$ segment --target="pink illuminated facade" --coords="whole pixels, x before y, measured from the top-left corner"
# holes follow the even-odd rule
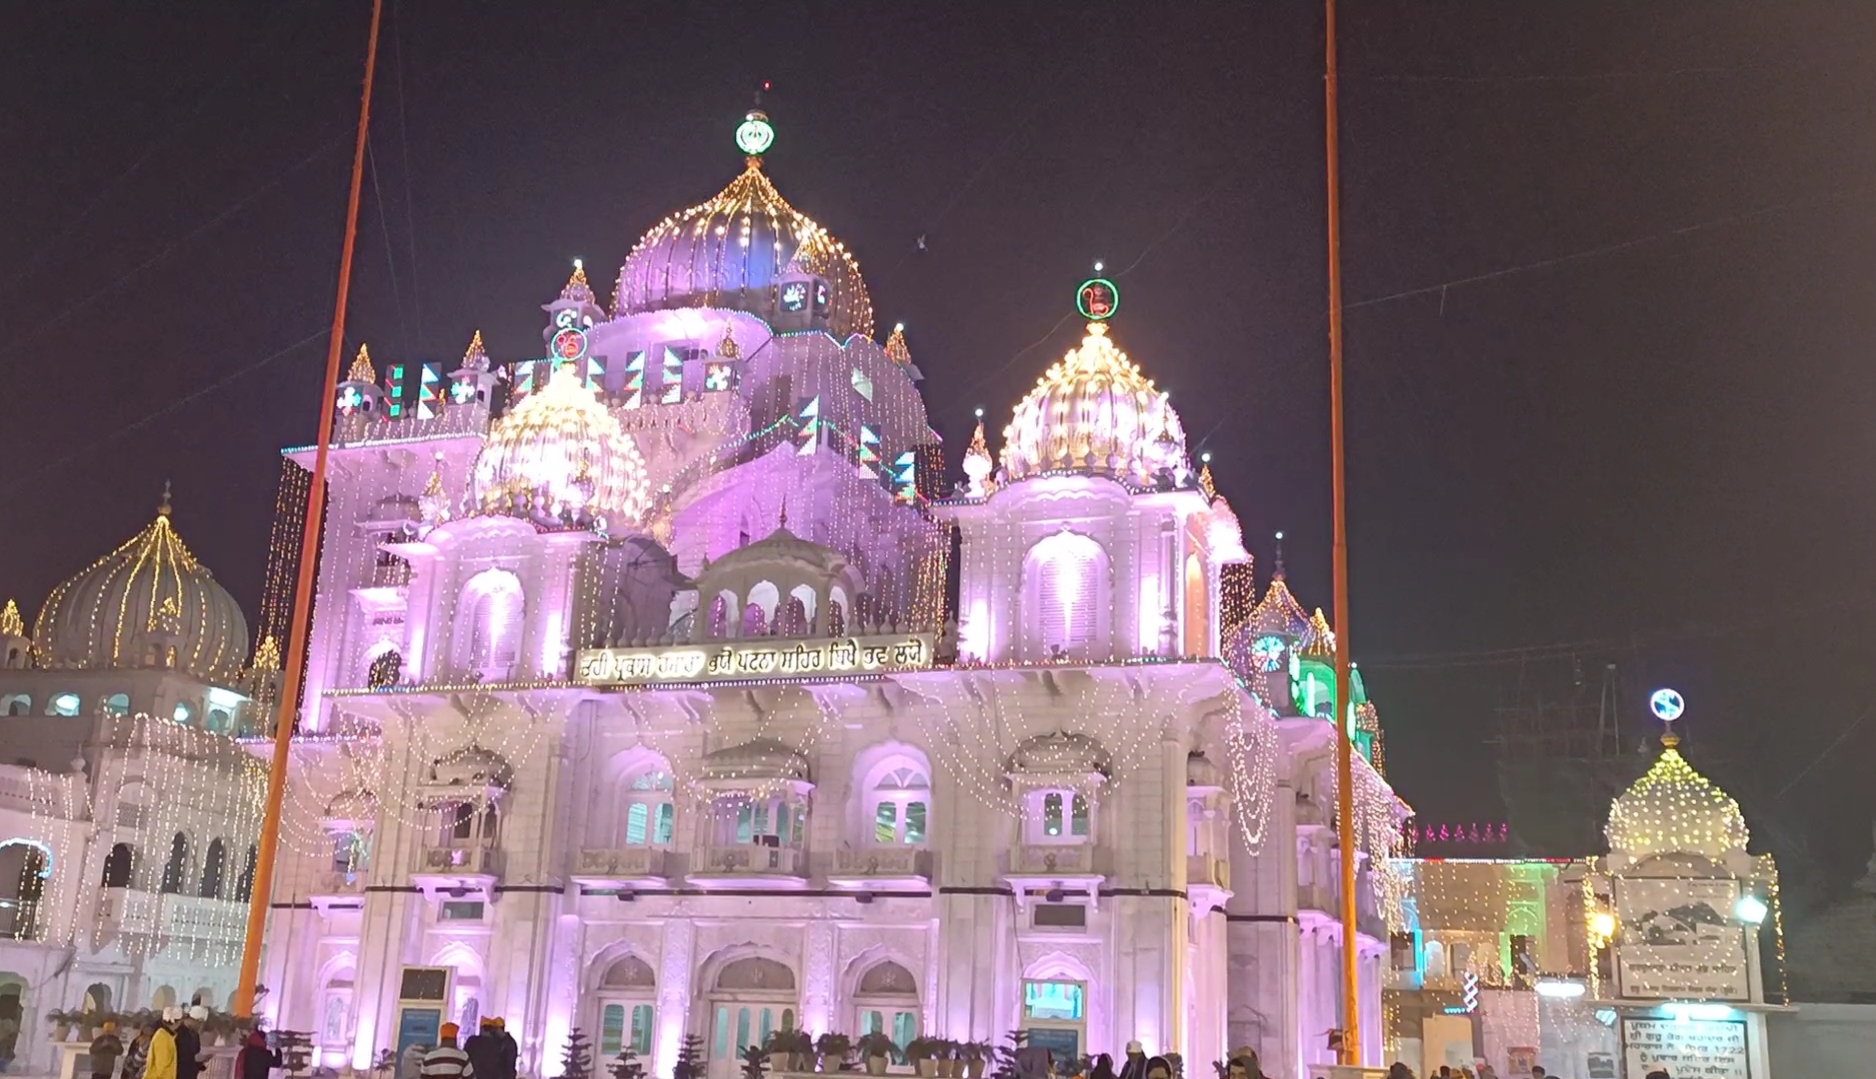
[[[1173,404],[1120,351],[1110,303],[1016,410],[995,463],[980,428],[964,458],[965,486],[947,496],[922,464],[937,452],[903,333],[875,342],[871,300],[846,248],[785,202],[754,158],[725,192],[652,228],[627,256],[609,309],[579,270],[545,311],[547,359],[493,364],[478,335],[460,366],[358,364],[342,386],[309,667],[264,972],[274,1024],[314,1032],[323,1064],[364,1069],[428,1008],[462,1024],[500,1014],[521,1043],[524,1069],[550,1070],[577,1025],[607,1058],[632,1045],[666,1076],[686,1032],[702,1036],[714,1076],[737,1074],[739,1049],[783,1028],[996,1042],[1020,1026],[1039,1044],[1117,1054],[1129,1039],[1186,1056],[1189,1075],[1236,1046],[1256,1048],[1269,1075],[1295,1076],[1326,1057],[1339,996],[1331,789],[1335,705],[1291,692],[1327,626],[1289,617],[1280,577],[1256,609],[1233,610],[1226,578],[1250,571],[1236,515],[1193,467]],[[1388,889],[1362,876],[1365,1055],[1378,1062]],[[1383,849],[1401,807],[1376,771],[1360,760],[1360,799]],[[411,968],[437,968],[440,999],[425,1002]]]

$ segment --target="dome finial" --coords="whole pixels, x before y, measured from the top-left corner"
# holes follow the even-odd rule
[[[911,359],[904,332],[904,323],[899,321],[894,327],[884,347],[885,354],[898,366],[905,367],[910,365]]]
[[[490,361],[480,330],[476,329],[465,352],[462,363],[463,368],[472,371],[485,371],[489,369]]]
[[[1113,281],[1100,275],[1104,264],[1098,261],[1094,264],[1096,276],[1087,279],[1078,287],[1076,301],[1078,313],[1092,324],[1099,324],[1113,317],[1118,310],[1119,296],[1117,287]],[[1094,332],[1095,326],[1090,325],[1090,331]]]
[[[374,383],[376,377],[374,368],[366,344],[361,342],[360,347],[350,368],[347,375],[347,381],[367,383]]]
[[[1200,488],[1208,500],[1213,500],[1217,498],[1215,483],[1209,466],[1211,455],[1210,451],[1203,451],[1201,455],[1201,469],[1198,479]]]
[[[171,513],[171,483],[166,479],[157,512],[158,517],[163,518],[169,517]]]
[[[1272,581],[1279,581],[1284,580],[1286,576],[1283,548],[1284,533],[1278,530],[1275,534],[1275,551]]]
[[[774,129],[767,115],[760,107],[760,93],[757,94],[757,107],[749,110],[735,131],[735,144],[744,153],[749,170],[760,169],[760,158],[772,147],[775,137]]]
[[[720,358],[726,360],[736,360],[741,358],[741,350],[733,335],[731,321],[726,319],[723,330],[723,334],[716,350],[716,355]]]
[[[779,530],[786,531],[787,527],[787,520],[786,497],[782,496],[778,518],[778,526]]]
[[[573,262],[574,269],[560,295],[561,300],[595,305],[596,299],[585,273],[582,259],[576,258]]]
[[[21,614],[16,603],[13,599],[8,599],[3,609],[0,609],[0,637],[24,638],[26,633]]]

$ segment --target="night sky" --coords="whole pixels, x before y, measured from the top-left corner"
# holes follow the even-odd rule
[[[1742,800],[1759,846],[1841,888],[1869,856],[1876,588],[1869,472],[1876,401],[1876,5],[1855,2],[1439,5],[1344,0],[1342,126],[1354,651],[1384,718],[1395,785],[1432,820],[1501,820],[1490,740],[1501,704],[1569,693],[1579,666],[1593,699],[1605,662],[1620,664],[1625,733],[1639,743],[1646,690],[1673,683],[1688,697],[1688,756]],[[1267,578],[1272,531],[1284,529],[1291,583],[1307,605],[1330,604],[1321,17],[1313,3],[1133,5],[551,5],[388,1],[345,357],[364,339],[378,360],[456,360],[478,326],[499,361],[537,356],[543,304],[583,256],[602,295],[640,232],[720,189],[741,168],[730,133],[762,79],[779,138],[766,167],[786,196],[856,251],[884,327],[902,319],[954,470],[980,404],[997,427],[1038,374],[1076,340],[1071,291],[1096,257],[1122,273],[1117,341],[1172,393],[1196,451],[1206,448]],[[32,616],[51,587],[146,524],[169,478],[180,532],[256,620],[281,447],[313,440],[369,6],[356,2],[11,5],[0,19],[0,362],[9,386],[0,437],[0,588]]]

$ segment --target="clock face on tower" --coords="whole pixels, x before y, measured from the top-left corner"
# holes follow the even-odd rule
[[[1274,636],[1263,636],[1254,641],[1252,647],[1252,658],[1258,669],[1267,673],[1280,670],[1285,662],[1286,644],[1281,638]]]
[[[780,297],[781,306],[784,311],[792,313],[801,311],[806,307],[808,300],[808,288],[805,282],[796,281],[787,283],[782,286]]]
[[[587,340],[584,332],[576,328],[569,327],[558,331],[551,340],[550,349],[553,356],[563,360],[577,360],[586,353]]]

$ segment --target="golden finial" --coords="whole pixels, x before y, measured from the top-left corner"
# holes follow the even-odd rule
[[[24,638],[26,633],[22,617],[15,601],[10,598],[0,612],[0,637]]]
[[[726,320],[722,337],[715,354],[720,358],[726,360],[735,360],[740,359],[741,355],[740,347],[735,340],[731,331],[731,323]]]
[[[479,371],[487,370],[489,366],[489,357],[478,328],[474,333],[463,358],[463,368]]]
[[[1215,500],[1217,496],[1215,484],[1209,466],[1211,453],[1207,451],[1201,454],[1202,467],[1198,479],[1200,488],[1208,500]]]
[[[1334,633],[1320,607],[1317,607],[1310,619],[1310,640],[1302,650],[1304,655],[1323,657],[1333,656],[1335,652],[1335,642]]]
[[[362,343],[347,375],[347,380],[353,382],[374,383],[376,377],[374,368],[366,344]]]
[[[560,295],[561,300],[573,300],[583,302],[593,302],[594,296],[585,273],[582,259],[574,259],[574,269]]]
[[[905,337],[903,323],[897,323],[884,347],[885,354],[896,364],[900,366],[908,366],[911,362],[909,350]]]
[[[166,480],[157,512],[158,518],[168,518],[171,513],[171,483]]]

